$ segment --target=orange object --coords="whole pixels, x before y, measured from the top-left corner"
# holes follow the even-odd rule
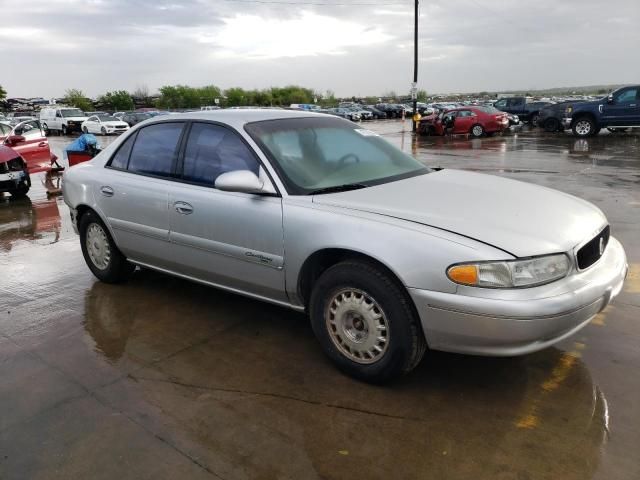
[[[450,268],[447,273],[450,279],[457,283],[465,284],[470,285],[477,285],[478,281],[478,273],[476,265],[458,265]]]

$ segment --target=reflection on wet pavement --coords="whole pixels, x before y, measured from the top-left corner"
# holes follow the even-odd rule
[[[66,207],[59,197],[46,198],[43,182],[35,182],[29,200],[0,200],[0,479],[51,478],[274,478],[611,479],[639,479],[640,410],[639,339],[640,290],[631,278],[622,295],[585,330],[555,347],[525,357],[496,359],[431,352],[415,372],[390,386],[380,387],[360,383],[338,373],[322,354],[306,318],[300,314],[145,270],[137,271],[126,285],[99,284],[85,267]],[[552,186],[595,202],[610,218],[614,233],[626,247],[633,276],[640,272],[638,159],[638,137],[627,135],[589,139],[588,152],[575,150],[573,137],[526,133],[478,140],[459,138],[413,138],[401,134],[402,122],[378,122],[369,126],[430,165],[480,170]]]

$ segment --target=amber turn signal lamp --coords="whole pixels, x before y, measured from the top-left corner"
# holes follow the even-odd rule
[[[451,267],[447,272],[450,279],[455,282],[461,284],[473,285],[477,285],[478,281],[478,276],[477,267],[474,265],[460,265]]]

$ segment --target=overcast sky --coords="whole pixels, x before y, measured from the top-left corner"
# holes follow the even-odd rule
[[[91,97],[115,89],[132,90],[144,84],[153,92],[162,85],[173,84],[233,86],[259,88],[297,84],[322,91],[333,90],[338,95],[378,95],[388,91],[407,92],[413,76],[413,1],[393,0],[267,0],[0,0],[0,34],[1,50],[0,83],[11,96],[62,96],[66,88],[80,88]],[[447,92],[543,88],[547,87],[640,82],[640,0],[534,0],[423,0],[421,4],[419,87],[431,92]]]

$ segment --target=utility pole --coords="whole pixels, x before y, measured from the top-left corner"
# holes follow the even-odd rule
[[[412,87],[413,111],[413,117],[412,121],[413,125],[413,131],[415,132],[417,128],[417,123],[415,119],[417,112],[417,92],[418,70],[418,20],[419,0],[415,0],[414,17],[414,74]]]

